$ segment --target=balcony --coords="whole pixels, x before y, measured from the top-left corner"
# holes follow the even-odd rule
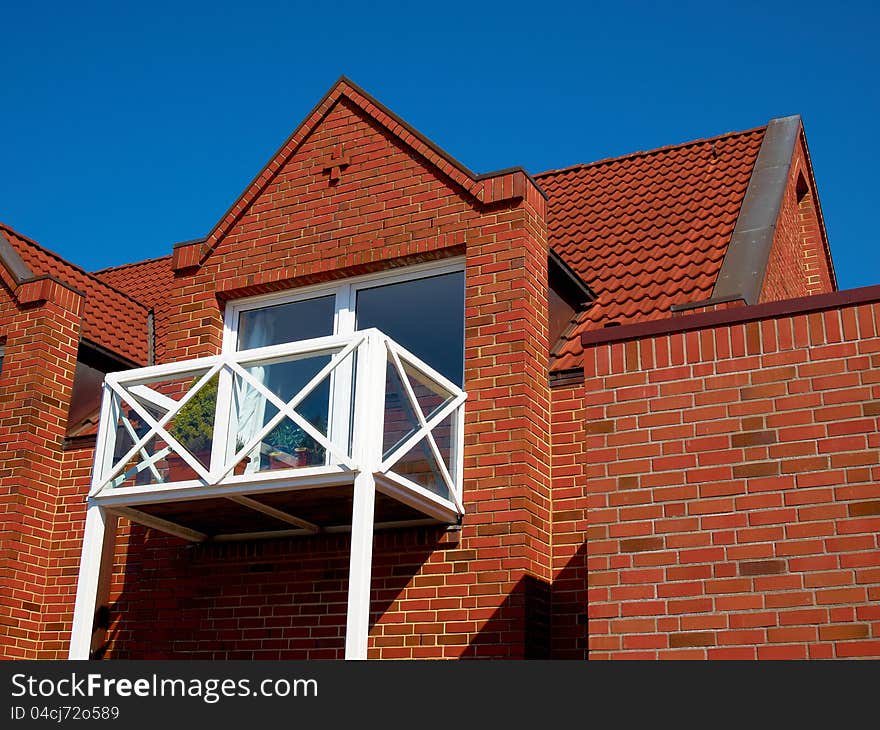
[[[372,473],[377,487],[376,520],[380,525],[429,520],[454,523],[463,511],[461,491],[462,414],[466,395],[447,379],[375,329],[344,336],[333,336],[111,374],[106,379],[91,497],[93,501],[144,524],[193,540],[223,540],[346,529],[351,524],[350,491],[357,473]]]
[[[80,571],[70,658],[86,658],[93,643],[92,619],[110,580],[105,555],[111,555],[117,516],[196,542],[251,539],[343,531],[352,531],[347,657],[365,657],[373,529],[384,527],[458,522],[462,514],[463,428],[465,392],[376,328],[357,332],[223,354],[217,356],[114,373],[106,376]]]

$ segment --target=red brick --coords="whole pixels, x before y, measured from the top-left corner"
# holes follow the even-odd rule
[[[688,633],[673,634],[669,636],[669,644],[670,648],[677,648],[701,646],[714,646],[716,642],[714,633],[710,632],[690,632]]]
[[[819,627],[819,639],[823,641],[840,641],[856,639],[868,638],[870,634],[870,627],[866,624],[849,624],[847,625],[828,625]]]
[[[847,641],[837,644],[835,650],[837,657],[842,658],[870,657],[875,658],[880,655],[880,639],[868,641]]]

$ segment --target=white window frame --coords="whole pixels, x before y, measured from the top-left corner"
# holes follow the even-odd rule
[[[224,316],[223,354],[237,351],[239,316],[242,312],[328,296],[335,296],[333,335],[350,334],[356,332],[356,304],[358,291],[366,289],[465,271],[465,256],[412,265],[320,284],[227,301]],[[331,375],[328,411],[328,438],[339,443],[347,443],[352,434],[351,413],[351,370],[354,359],[350,358],[338,366]],[[219,397],[223,408],[228,408],[232,385],[231,374],[221,374]]]
[[[336,295],[333,334],[349,334],[355,331],[356,314],[355,309],[357,292],[362,289],[432,277],[450,273],[465,272],[465,260],[463,256],[403,267],[354,277],[332,282],[306,286],[294,289],[227,301],[224,317],[223,353],[234,352],[236,348],[238,315],[244,311],[285,304],[325,296]]]

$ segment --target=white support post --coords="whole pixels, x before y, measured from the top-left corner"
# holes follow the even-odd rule
[[[367,658],[369,627],[371,576],[375,497],[376,491],[374,473],[381,459],[385,380],[385,346],[378,332],[371,331],[359,351],[356,396],[354,450],[360,470],[354,481],[348,597],[345,648],[345,660],[363,660]]]
[[[367,659],[369,625],[372,551],[374,519],[375,485],[373,474],[369,472],[361,472],[356,476],[354,484],[347,614],[345,646],[345,659]]]
[[[117,517],[106,509],[90,501],[86,514],[86,518],[69,651],[68,658],[72,660],[88,660],[93,652],[105,639],[105,630],[94,627],[97,610],[108,602],[116,539]]]

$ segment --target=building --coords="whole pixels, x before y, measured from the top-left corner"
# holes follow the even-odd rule
[[[610,657],[780,658],[880,656],[880,287],[838,292],[802,123],[798,117],[773,118],[765,127],[531,176],[519,167],[476,176],[346,79],[340,79],[204,238],[175,245],[169,256],[88,274],[5,225],[0,235],[0,503],[2,507],[0,646],[5,657],[235,658]]]

